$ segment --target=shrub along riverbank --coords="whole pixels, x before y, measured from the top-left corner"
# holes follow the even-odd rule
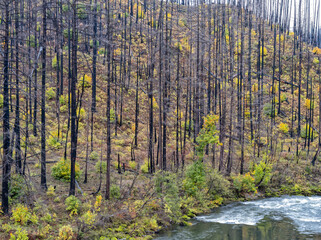
[[[214,208],[226,203],[234,201],[241,201],[274,196],[299,194],[306,195],[312,195],[321,194],[320,171],[317,167],[312,168],[304,163],[300,164],[284,159],[272,163],[263,160],[258,163],[251,163],[248,172],[242,175],[223,176],[206,161],[198,160],[187,166],[184,172],[180,171],[176,173],[163,171],[152,175],[140,173],[126,172],[122,174],[119,184],[112,184],[112,199],[107,201],[98,193],[94,197],[90,194],[79,191],[76,197],[72,196],[60,195],[56,189],[60,189],[69,183],[57,181],[59,185],[49,187],[45,195],[36,195],[32,190],[32,186],[26,186],[22,177],[15,176],[12,181],[11,196],[13,207],[11,217],[1,216],[0,220],[1,226],[0,239],[132,239],[150,239],[160,230],[174,224],[189,225],[188,220],[200,214],[209,212]],[[36,197],[34,205],[28,203],[24,196]],[[127,181],[129,188],[123,187]]]

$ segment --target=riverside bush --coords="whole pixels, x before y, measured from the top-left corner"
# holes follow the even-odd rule
[[[185,180],[184,178],[183,183],[183,187],[185,192],[190,196],[196,197],[205,187],[206,185],[206,179],[204,166],[202,161],[201,160],[197,160],[192,164],[187,167]]]
[[[232,193],[230,189],[230,185],[229,181],[224,178],[224,176],[215,169],[213,170],[211,169],[210,171],[206,173],[206,183],[208,191],[209,196],[210,194],[211,199],[216,199],[222,196],[223,197],[228,197],[232,195]]]
[[[163,172],[159,171],[155,175],[154,179],[155,189],[158,196],[162,197],[165,203],[165,210],[173,222],[178,222],[180,221],[181,213],[180,206],[181,200],[179,196],[179,186],[178,182],[174,173],[167,172]]]
[[[249,172],[244,175],[240,175],[240,173],[238,176],[234,177],[233,182],[234,187],[235,187],[238,192],[252,192],[256,193],[257,191],[257,189],[255,185],[255,180],[253,176],[252,177]]]

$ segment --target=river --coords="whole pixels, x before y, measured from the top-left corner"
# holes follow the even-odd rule
[[[282,197],[243,202],[232,203],[218,208],[208,215],[199,216],[191,221],[192,226],[180,227],[178,226],[160,233],[155,239],[160,240],[208,240],[212,239],[223,240],[266,240],[321,239],[321,196],[313,196],[309,197],[301,196],[282,196]]]

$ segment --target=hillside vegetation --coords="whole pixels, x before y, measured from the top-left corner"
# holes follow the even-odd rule
[[[299,11],[294,29],[290,30],[281,16],[281,24],[257,16],[259,12],[221,4],[184,5],[166,1],[76,1],[27,1],[11,2],[3,0],[1,12],[1,84],[0,106],[3,112],[2,197],[2,210],[0,214],[0,239],[151,239],[154,234],[170,224],[189,225],[188,219],[228,202],[287,194],[321,194],[320,162],[321,130],[321,49],[316,46],[317,42],[307,38]]]

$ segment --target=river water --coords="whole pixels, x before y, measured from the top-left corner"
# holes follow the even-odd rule
[[[215,239],[230,240],[266,240],[321,239],[321,196],[303,197],[305,196],[282,196],[284,197],[273,198],[244,202],[233,203],[216,209],[210,214],[197,217],[191,221],[192,226],[181,227],[177,226],[170,230],[165,231],[159,234],[156,238],[158,240],[207,240]]]

